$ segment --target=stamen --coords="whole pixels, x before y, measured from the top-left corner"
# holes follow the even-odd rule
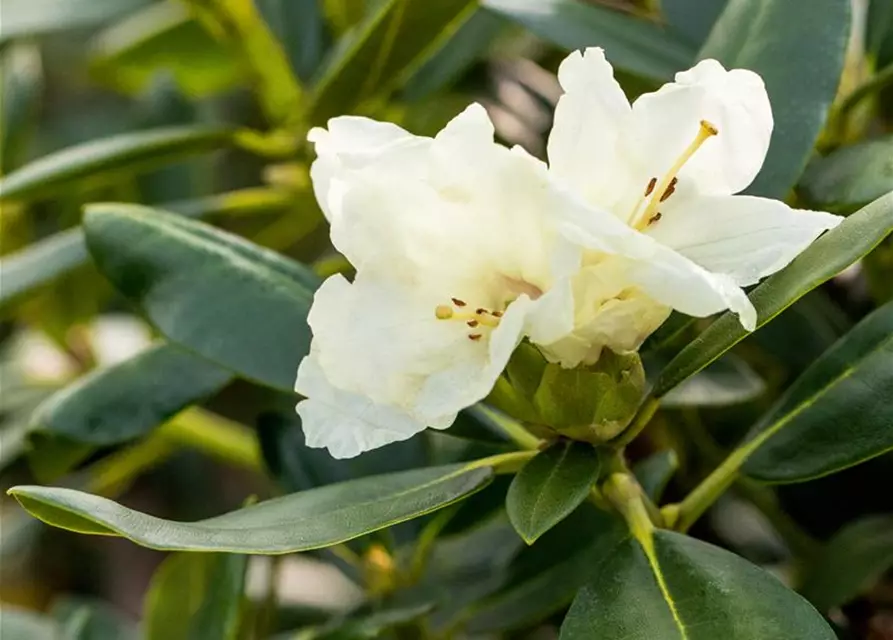
[[[435,314],[436,318],[442,320],[446,320],[452,318],[454,314],[453,308],[447,305],[437,305],[435,309]]]
[[[489,314],[497,318],[501,318],[503,316],[503,312],[499,311],[493,311]]]
[[[702,145],[705,141],[719,133],[718,129],[708,121],[701,120],[698,134],[689,146],[685,149],[660,182],[656,189],[656,194],[652,197],[644,211],[638,219],[632,226],[640,231],[646,228],[657,212],[657,206],[674,191],[678,173]]]
[[[465,307],[467,303],[464,301],[460,299],[454,297],[450,299],[453,303],[453,304],[459,307]]]
[[[648,220],[647,225],[648,226],[649,226],[657,222],[662,218],[662,213],[658,212]]]
[[[478,326],[479,322],[476,320],[470,320],[465,323],[470,327],[473,328]]]
[[[646,187],[645,194],[644,192],[645,197],[650,196],[653,191],[656,185],[657,181],[657,177],[652,177],[648,183]]]
[[[482,338],[482,334],[470,334],[469,333],[468,338],[473,341],[477,341],[481,339]]]
[[[483,308],[477,308],[475,311],[476,314],[479,315],[487,314],[488,313],[487,309]]]

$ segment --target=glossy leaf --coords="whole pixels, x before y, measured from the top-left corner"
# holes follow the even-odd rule
[[[893,515],[878,515],[854,522],[846,526],[828,541],[806,567],[799,591],[821,611],[825,611],[848,602],[873,585],[893,564]]]
[[[652,548],[646,552],[635,539],[628,538],[614,547],[604,548],[602,556],[594,561],[592,581],[577,595],[561,628],[560,640],[587,640],[598,637],[632,640],[717,640],[789,640],[796,638],[815,640],[833,640],[836,636],[818,612],[797,594],[789,590],[775,577],[729,552],[687,536],[667,531],[655,531]]]
[[[95,78],[120,91],[137,96],[160,74],[167,74],[185,94],[196,97],[205,97],[230,88],[247,78],[247,70],[233,47],[218,42],[180,3],[165,2],[151,5],[104,30],[91,42],[90,69]]]
[[[600,469],[600,459],[598,453],[588,444],[570,441],[560,441],[536,455],[515,477],[508,491],[506,506],[510,520],[521,537],[529,544],[533,544],[537,539],[576,509],[589,495],[590,488],[597,479]]]
[[[850,211],[893,191],[893,135],[884,138],[844,147],[810,164],[801,182],[802,194],[811,204],[835,211]]]
[[[753,430],[749,440],[741,449],[750,454],[743,466],[744,473],[759,480],[775,482],[794,482],[832,473],[893,449],[893,315],[893,301],[868,316],[804,372]]]
[[[437,510],[464,498],[485,486],[493,478],[493,470],[487,467],[452,465],[359,479],[280,497],[202,521],[187,523],[164,520],[132,510],[105,498],[68,489],[33,486],[15,487],[9,491],[30,514],[51,525],[85,534],[115,535],[127,538],[139,545],[162,550],[213,551],[256,554],[279,554],[327,547]]]
[[[223,388],[233,377],[229,371],[173,345],[160,344],[134,357],[107,368],[95,370],[53,395],[36,410],[32,417],[32,431],[40,437],[62,437],[74,442],[99,446],[111,445],[138,438],[192,404],[196,404]]]
[[[306,319],[317,277],[312,272],[282,256],[204,224],[148,208],[121,204],[87,206],[84,222],[88,246],[98,267],[125,297],[140,305],[156,327],[170,340],[250,379],[291,393],[298,364],[308,350],[310,334]]]
[[[24,157],[26,145],[35,125],[39,102],[42,98],[44,79],[40,51],[37,45],[32,43],[18,43],[10,46],[0,54],[0,92],[2,96],[0,103],[0,175],[7,173],[18,165]]]
[[[207,554],[177,553],[169,556],[156,571],[149,586],[144,606],[145,640],[235,640],[239,635],[244,585],[248,556],[236,554]]]
[[[824,234],[782,271],[770,277],[748,294],[758,313],[757,328],[766,324],[802,296],[837,274],[869,252],[893,231],[893,192],[877,200],[850,216],[834,229]],[[718,358],[748,335],[734,314],[724,313],[676,356],[661,373],[654,385],[654,396],[661,397]]]
[[[667,485],[678,468],[679,462],[676,452],[670,448],[651,455],[637,463],[633,468],[634,474],[644,493],[654,502],[659,502]]]
[[[722,359],[712,363],[700,372],[686,380],[662,397],[661,406],[665,408],[675,408],[689,406],[727,406],[751,401],[765,392],[765,383],[744,361],[728,354]]]
[[[565,49],[571,50],[594,46],[602,46],[609,61],[617,67],[646,77],[664,81],[672,79],[675,72],[688,68],[695,59],[696,49],[676,35],[654,23],[603,7],[574,0],[483,0],[482,6],[521,24],[538,36]]]
[[[748,189],[748,193],[775,198],[783,198],[795,183],[805,167],[825,122],[839,85],[850,31],[851,3],[846,0],[813,0],[808,10],[788,0],[729,0],[699,54],[699,59],[716,58],[728,68],[747,68],[759,73],[764,81],[770,98],[775,125],[767,158],[756,180]]]
[[[141,170],[187,156],[208,152],[229,145],[233,139],[233,132],[227,128],[187,126],[166,128],[122,134],[85,143],[56,152],[27,164],[0,179],[0,202],[44,198],[68,188],[81,188],[85,180],[108,181],[121,172]]]
[[[400,73],[412,65],[425,60],[442,46],[475,8],[475,3],[470,0],[443,0],[433,3],[423,0],[384,0],[354,29],[348,33],[325,68],[312,93],[307,114],[311,123],[317,124],[324,123],[328,118],[350,112],[360,103],[376,94],[387,93]]]
[[[117,17],[148,3],[148,0],[3,0],[3,18],[0,22],[0,43],[12,38],[37,35],[56,31],[96,25]]]
[[[0,258],[0,269],[3,275],[3,286],[0,290],[0,308],[16,299],[88,262],[89,258],[83,228],[77,227],[47,237],[34,243],[15,253]],[[286,211],[294,207],[295,196],[287,191],[263,188],[251,188],[195,199],[164,204],[165,209],[189,217],[203,217],[217,215],[252,215],[258,213]]]

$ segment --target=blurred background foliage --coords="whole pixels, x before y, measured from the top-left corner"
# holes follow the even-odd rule
[[[778,122],[774,150],[752,191],[847,215],[893,189],[893,1],[852,0],[853,28],[830,16],[845,0],[259,0],[0,0],[0,253],[0,483],[51,483],[116,498],[157,516],[193,520],[236,508],[254,495],[265,498],[360,476],[470,459],[505,449],[485,425],[492,416],[474,408],[448,434],[430,433],[344,463],[304,447],[290,395],[239,379],[158,336],[93,267],[79,222],[86,203],[135,202],[207,221],[312,267],[311,280],[350,268],[332,249],[309,181],[308,129],[336,115],[356,113],[398,123],[417,134],[432,135],[472,100],[486,106],[502,142],[542,155],[559,89],[554,72],[569,48],[604,46],[630,99],[653,89],[706,53],[758,68],[766,78]],[[271,559],[153,552],[123,540],[51,531],[4,498],[0,547],[0,626],[4,637],[127,638],[141,630],[149,638],[231,638],[290,632],[301,638],[437,637],[443,630],[464,629],[481,636],[550,638],[579,581],[595,516],[578,512],[548,534],[552,542],[525,549],[500,510],[508,483],[502,478],[459,506],[322,551]],[[815,290],[708,370],[668,396],[649,431],[629,450],[645,481],[673,500],[685,495],[799,375],[865,314],[893,299],[893,246],[889,238],[857,265]],[[847,552],[835,575],[856,572],[830,590],[813,580],[811,597],[848,638],[893,639],[893,581],[883,577],[893,560],[893,453],[888,453],[838,474],[774,490],[741,482],[692,531],[800,584],[790,559],[815,556],[828,540]],[[686,323],[675,317],[645,345],[648,364],[666,362],[709,322]],[[843,74],[829,56],[838,42],[848,46]],[[286,316],[281,331],[307,332]],[[230,305],[245,304],[234,281]],[[760,45],[772,48],[772,61],[760,60]]]

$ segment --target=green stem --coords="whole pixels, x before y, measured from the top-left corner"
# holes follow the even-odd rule
[[[642,404],[631,425],[615,439],[609,442],[611,446],[617,449],[623,449],[634,440],[646,427],[656,412],[660,403],[659,399],[650,395]]]
[[[893,64],[888,64],[870,79],[855,90],[842,102],[838,110],[838,123],[845,123],[846,118],[851,111],[863,100],[873,94],[883,89],[888,85],[893,84]]]
[[[83,491],[109,497],[116,496],[136,477],[148,469],[159,464],[168,458],[176,449],[168,439],[155,433],[141,443],[113,454],[91,466],[86,472],[86,479],[83,485]]]
[[[156,432],[171,442],[199,450],[224,461],[256,471],[261,471],[263,467],[259,446],[253,432],[245,426],[198,408],[191,408],[180,414],[172,420],[158,428]]]
[[[624,473],[612,473],[603,485],[603,491],[605,496],[626,521],[633,535],[643,546],[652,544],[654,526],[643,501],[641,491],[633,477]]]
[[[519,447],[523,449],[537,450],[544,442],[526,430],[522,424],[502,414],[491,409],[485,405],[481,405],[481,409],[487,416],[495,424]]]
[[[739,448],[734,451],[699,484],[692,492],[687,495],[681,503],[664,507],[662,511],[668,522],[672,523],[673,528],[682,532],[687,531],[720,496],[734,483],[738,476],[738,471],[751,452],[748,448]]]
[[[536,449],[532,450],[519,451],[499,454],[472,461],[466,465],[465,470],[469,470],[486,467],[492,467],[497,474],[508,474],[517,472],[524,464],[540,452]]]

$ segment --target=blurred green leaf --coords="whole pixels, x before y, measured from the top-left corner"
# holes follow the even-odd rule
[[[0,309],[18,298],[88,262],[89,256],[82,227],[76,227],[47,237],[15,253],[0,258],[0,269],[3,275],[3,286],[0,290]],[[253,215],[259,213],[284,212],[294,207],[295,195],[287,191],[268,188],[249,188],[201,198],[168,203],[161,205],[167,210],[189,217],[202,217],[220,215],[232,216]]]
[[[513,480],[507,495],[506,506],[509,517],[515,529],[527,543],[531,544],[575,510],[588,496],[592,485],[598,478],[600,467],[600,457],[594,448],[584,443],[569,441],[559,441],[539,453],[523,467]]]
[[[16,43],[0,52],[0,123],[0,175],[7,173],[19,165],[25,156],[28,141],[33,131],[44,88],[44,77],[40,49],[34,43]]]
[[[157,569],[149,586],[144,605],[145,640],[237,640],[240,626],[244,585],[248,556],[236,554],[204,553],[177,553],[169,556]]]
[[[893,0],[869,0],[869,10],[867,22],[866,49],[869,54],[876,59],[880,67],[893,62]]]
[[[328,43],[328,35],[322,13],[321,0],[258,0],[258,7],[270,28],[282,43],[292,68],[300,80],[305,83],[309,82],[318,69],[323,59]]]
[[[816,160],[809,165],[800,184],[804,197],[812,204],[833,211],[849,212],[893,191],[893,135],[883,138],[841,148],[827,156]]]
[[[805,568],[800,588],[801,593],[821,611],[826,611],[846,603],[858,596],[862,591],[871,587],[893,564],[893,515],[878,515],[859,520],[847,525],[831,538]]]
[[[661,0],[660,8],[668,24],[683,37],[694,45],[699,46],[706,40],[711,30],[727,4],[730,0]]]
[[[752,291],[749,296],[758,313],[757,328],[766,324],[800,297],[829,279],[865,255],[893,231],[893,193],[875,201],[847,218],[836,228],[824,234],[782,271],[772,276]],[[725,312],[676,356],[661,373],[656,382],[653,393],[656,397],[664,396],[683,381],[715,360],[748,335],[734,314]]]
[[[749,453],[743,467],[743,473],[760,480],[774,482],[796,482],[835,472],[893,449],[893,356],[893,301],[868,316],[803,373],[755,427],[741,450]]]
[[[677,470],[679,465],[678,457],[675,451],[670,448],[656,453],[636,463],[633,469],[634,474],[644,493],[654,502],[659,502],[667,485]]]
[[[163,164],[184,157],[207,152],[232,144],[234,137],[233,129],[201,126],[172,127],[122,134],[70,147],[43,157],[23,166],[0,179],[0,202],[18,200],[43,199],[66,189],[83,187],[85,182],[106,183],[115,181],[122,172],[132,172]]]
[[[135,624],[120,613],[101,601],[78,597],[67,596],[53,602],[50,613],[58,622],[60,630],[56,640],[135,640],[139,637]]]
[[[787,0],[729,0],[698,56],[699,59],[715,58],[728,68],[747,68],[759,73],[765,83],[771,103],[775,125],[766,161],[747,193],[782,199],[795,183],[805,167],[825,122],[839,85],[850,31],[851,5],[850,0],[812,0],[808,9]]]
[[[336,48],[314,87],[306,114],[311,124],[324,123],[328,118],[351,112],[365,100],[384,95],[393,90],[396,80],[403,71],[415,64],[419,64],[441,48],[476,9],[473,0],[439,0],[436,4],[425,0],[383,0],[363,22],[346,34]]]
[[[93,26],[115,18],[147,4],[149,0],[3,0],[3,17],[0,21],[0,43],[12,38],[37,35],[55,31]]]
[[[308,350],[310,337],[306,319],[317,279],[309,269],[280,255],[204,224],[148,208],[121,204],[105,204],[88,206],[83,220],[88,246],[97,266],[125,297],[140,305],[153,324],[169,339],[249,379],[292,393],[298,363]]]
[[[59,628],[55,620],[50,617],[4,603],[0,607],[0,637],[4,640],[59,640]]]
[[[235,553],[270,554],[288,553],[331,546],[431,512],[454,503],[486,486],[494,476],[491,468],[460,465],[450,465],[359,479],[280,497],[206,520],[189,523],[168,521],[137,512],[104,498],[68,489],[21,485],[9,491],[30,514],[51,525],[81,533],[122,536],[140,545],[161,550],[216,551]]]
[[[601,556],[593,561],[591,581],[576,597],[561,628],[560,640],[588,640],[598,637],[634,640],[676,639],[685,640],[789,640],[800,638],[835,640],[836,636],[820,614],[796,593],[786,588],[777,578],[729,552],[681,534],[660,530],[654,532],[650,550],[631,537],[614,546],[603,548]]]
[[[198,403],[219,391],[233,378],[231,373],[174,345],[160,344],[132,358],[107,368],[97,369],[56,393],[38,407],[31,419],[32,437],[43,438],[60,436],[75,442],[99,446],[116,444],[140,437],[190,405]]]
[[[765,393],[766,387],[762,379],[741,359],[729,354],[709,365],[698,373],[684,381],[661,398],[661,406],[665,408],[674,408],[690,406],[725,406],[744,403],[752,400]]]
[[[341,34],[357,24],[361,21],[367,8],[368,0],[318,0],[322,6],[326,18],[333,28],[336,34]]]
[[[185,6],[171,2],[153,4],[113,25],[96,36],[91,45],[90,69],[95,78],[126,94],[136,95],[144,91],[153,79],[162,73],[169,74],[184,93],[194,97],[205,97],[233,87],[247,78],[247,71],[237,52],[231,46],[221,43],[210,35],[197,20],[190,16]]]
[[[696,49],[675,34],[655,23],[595,4],[587,4],[579,0],[482,0],[482,6],[521,24],[538,36],[565,49],[571,50],[594,46],[603,47],[608,60],[617,67],[653,79],[670,80],[676,72],[688,68],[695,59]]]
[[[430,611],[430,606],[423,605],[409,607],[383,610],[365,616],[340,620],[336,619],[332,622],[313,629],[302,630],[295,636],[295,640],[374,640],[382,637],[390,629],[411,623],[420,618]]]

